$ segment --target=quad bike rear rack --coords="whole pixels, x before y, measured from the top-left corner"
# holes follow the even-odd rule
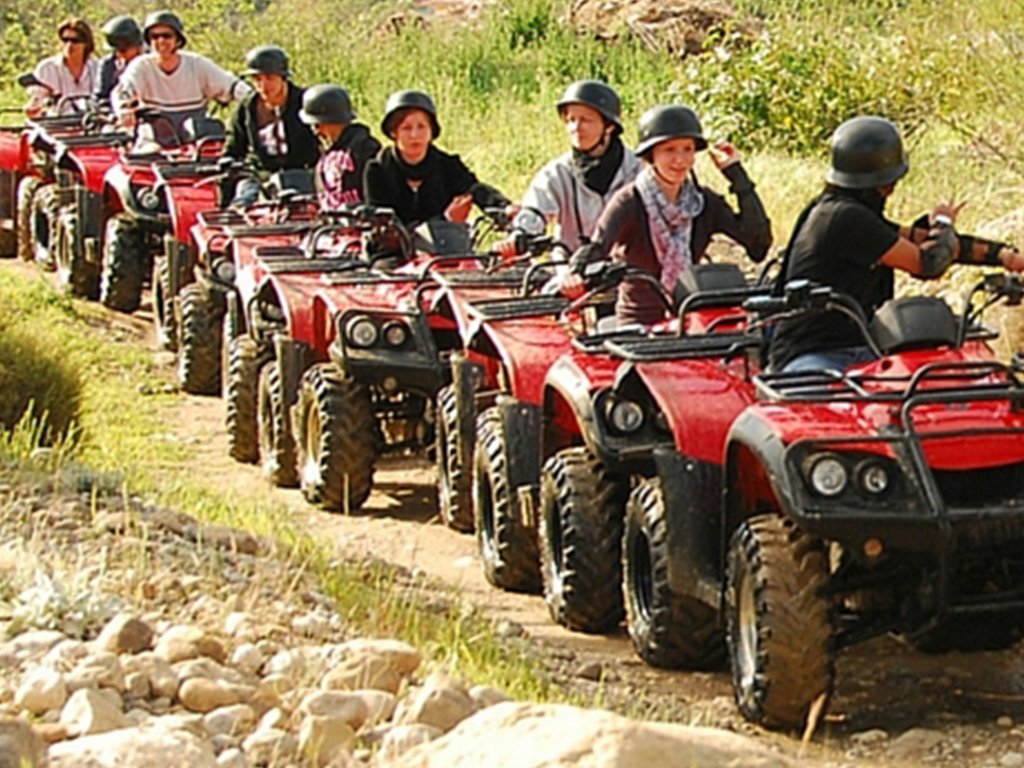
[[[471,302],[467,306],[468,315],[481,322],[490,322],[560,315],[570,303],[569,299],[559,295],[539,295],[527,297],[516,297],[489,299]]]

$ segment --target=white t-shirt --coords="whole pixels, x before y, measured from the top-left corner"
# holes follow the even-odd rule
[[[212,99],[225,103],[243,98],[252,90],[248,84],[199,54],[181,51],[178,67],[169,74],[160,68],[156,53],[144,54],[133,60],[124,71],[112,95],[112,102],[116,115],[121,116],[135,105],[152,108],[173,118],[176,113],[192,115],[205,110],[207,102]]]
[[[91,97],[95,84],[98,79],[98,63],[93,57],[89,57],[79,78],[75,78],[65,64],[62,54],[57,54],[39,61],[33,74],[43,85],[29,87],[30,99],[27,109],[33,111],[44,107],[48,99],[55,97],[59,99],[59,104],[55,105],[54,114],[67,114],[81,110],[81,100],[73,97]]]

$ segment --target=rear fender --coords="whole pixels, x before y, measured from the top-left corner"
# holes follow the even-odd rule
[[[720,509],[722,494],[722,468],[685,457],[673,449],[658,449],[653,452],[657,473],[660,479],[668,525],[668,550],[673,554],[669,560],[669,581],[674,592],[690,595],[718,612],[721,602],[721,589],[724,567],[720,545],[722,539]]]
[[[457,422],[457,439],[456,450],[459,463],[464,467],[471,467],[475,448],[475,428],[477,415],[476,394],[483,377],[483,367],[478,363],[471,361],[462,353],[454,353],[451,358],[452,386],[456,402]]]
[[[287,417],[294,435],[294,427],[291,423],[291,415],[293,407],[297,402],[300,384],[302,377],[310,363],[310,346],[281,334],[276,334],[273,341],[274,347],[274,352],[281,378],[282,390],[283,410]]]
[[[510,487],[514,489],[520,518],[528,527],[535,527],[539,500],[540,455],[542,407],[520,401],[508,395],[499,395],[496,406],[504,427],[503,433],[506,438],[508,477]]]

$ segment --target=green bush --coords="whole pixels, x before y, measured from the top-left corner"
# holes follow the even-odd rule
[[[13,429],[28,412],[41,419],[45,428],[42,436],[45,442],[65,436],[77,421],[81,402],[81,383],[77,370],[59,355],[59,348],[52,347],[52,340],[36,334],[23,327],[15,327],[0,331],[0,427],[6,430]]]

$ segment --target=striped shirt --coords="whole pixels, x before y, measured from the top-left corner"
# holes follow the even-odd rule
[[[142,55],[133,60],[124,71],[112,96],[115,113],[120,117],[135,106],[152,108],[174,119],[176,114],[192,116],[204,112],[208,101],[214,99],[222,103],[243,99],[250,91],[250,86],[201,55],[180,50],[178,67],[169,74],[160,68],[157,55],[153,53]]]

